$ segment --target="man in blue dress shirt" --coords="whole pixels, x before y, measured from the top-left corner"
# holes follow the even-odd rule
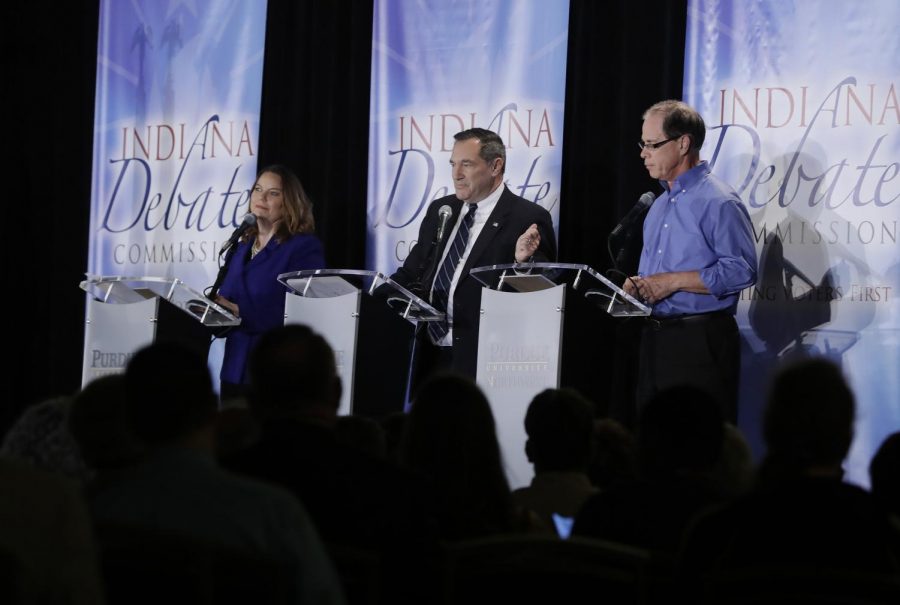
[[[644,113],[640,156],[651,177],[658,179],[665,190],[653,203],[644,222],[643,233],[644,244],[639,265],[639,274],[626,281],[625,288],[652,305],[652,313],[642,334],[637,400],[640,406],[659,390],[678,384],[688,383],[707,390],[720,401],[726,419],[735,422],[737,415],[737,390],[740,367],[739,335],[734,316],[740,292],[755,283],[757,262],[753,234],[749,215],[733,188],[713,175],[699,153],[705,137],[705,126],[700,114],[683,102],[670,100],[654,104]]]

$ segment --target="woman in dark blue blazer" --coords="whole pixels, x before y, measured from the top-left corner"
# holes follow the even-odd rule
[[[251,193],[250,212],[256,216],[256,224],[248,229],[234,250],[216,300],[241,318],[241,325],[230,332],[226,340],[221,376],[222,398],[244,394],[249,380],[247,373],[247,359],[258,338],[266,331],[283,324],[286,287],[277,281],[277,275],[287,272],[325,267],[322,245],[314,233],[312,205],[296,175],[286,166],[272,165],[260,171]]]

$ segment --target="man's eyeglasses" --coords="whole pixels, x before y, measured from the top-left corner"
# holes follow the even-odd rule
[[[661,147],[667,143],[678,139],[683,135],[677,135],[679,136],[672,137],[659,142],[652,143],[646,142],[642,140],[638,142],[638,147],[642,150],[646,149],[655,150]]]

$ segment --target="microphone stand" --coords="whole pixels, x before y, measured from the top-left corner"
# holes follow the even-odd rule
[[[607,247],[608,253],[614,269],[618,269],[619,256],[621,255],[622,250],[621,248],[618,255],[613,253],[613,246],[612,242],[615,236],[611,232],[607,238]]]
[[[420,279],[408,285],[408,289],[422,299],[429,300],[428,294],[430,289],[430,285],[436,270],[437,261],[439,256],[438,251],[439,245],[442,240],[437,238],[437,232],[430,245],[429,255],[426,257],[426,261],[421,266]]]
[[[229,265],[238,247],[239,246],[235,245],[230,247],[228,251],[226,251],[225,259],[223,263],[220,267],[216,278],[213,285],[209,288],[209,292],[207,294],[207,298],[214,301],[218,293],[219,288],[224,280]]]
[[[427,270],[423,275],[423,281],[422,285],[423,289],[423,294],[428,293],[424,290],[431,290],[428,286],[433,282],[435,274],[436,274],[438,261],[440,257],[439,250],[441,240],[435,238],[432,243],[432,248]],[[424,295],[422,298],[426,298]]]
[[[626,272],[636,270],[637,266],[631,266],[631,262],[625,261],[633,261],[634,254],[640,255],[640,248],[636,248],[637,243],[636,238],[642,238],[642,229],[643,221],[640,215],[638,219],[627,224],[617,232],[611,232],[607,238],[607,250],[614,269],[618,271],[624,271]],[[624,267],[625,263],[630,266]]]
[[[430,286],[437,268],[437,263],[440,256],[438,252],[442,239],[438,239],[436,231],[430,246],[429,256],[420,268],[427,266],[421,274],[421,279],[409,285],[408,289],[421,298],[430,302]],[[404,412],[407,413],[411,407],[412,399],[415,395],[412,391],[417,366],[420,362],[419,357],[419,335],[425,333],[426,339],[425,322],[417,322],[414,331],[415,336],[412,340],[410,354],[410,364],[408,372],[404,404]]]

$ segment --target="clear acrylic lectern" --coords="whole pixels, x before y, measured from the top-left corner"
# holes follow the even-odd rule
[[[578,299],[592,301],[579,306],[599,308],[605,314],[615,317],[637,317],[649,315],[650,309],[587,265],[556,263],[529,263],[485,266],[472,269],[469,274],[483,284],[479,331],[477,380],[491,403],[511,487],[528,485],[534,471],[525,454],[524,417],[530,402],[535,395],[547,388],[558,388],[568,360],[579,364],[578,373],[589,376],[595,373],[584,367],[604,342],[585,340],[581,335],[589,332],[597,322],[597,312],[575,315],[567,307],[566,293],[568,289],[583,293],[583,297],[574,297],[569,307],[578,307]],[[564,333],[567,344],[567,355],[563,354]],[[582,333],[573,339],[572,332]]]
[[[102,375],[122,372],[132,354],[141,348],[157,340],[175,339],[192,344],[202,351],[207,351],[212,334],[240,324],[240,320],[223,307],[215,303],[176,278],[107,276],[89,275],[79,286],[90,295],[87,305],[82,385]]]
[[[419,323],[442,320],[444,315],[414,293],[377,271],[346,269],[315,269],[282,274],[277,279],[289,289],[285,304],[286,322],[306,324],[324,337],[334,349],[344,390],[339,413],[378,417],[403,409],[411,361],[411,353],[416,327]]]

